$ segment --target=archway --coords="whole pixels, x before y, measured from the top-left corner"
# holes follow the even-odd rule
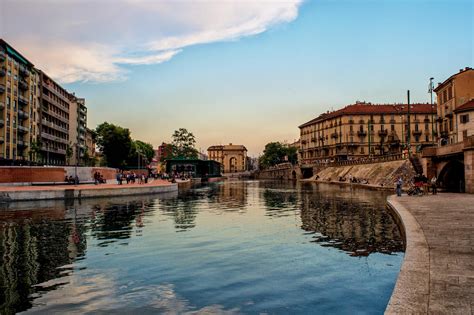
[[[235,157],[231,157],[229,161],[230,171],[231,172],[237,172],[237,159]]]
[[[444,166],[439,175],[438,179],[441,183],[441,185],[446,191],[453,192],[465,192],[465,182],[464,165],[462,162],[455,160],[456,161],[451,161]]]
[[[291,174],[292,178],[292,180],[296,180],[297,178],[296,172],[294,169]]]

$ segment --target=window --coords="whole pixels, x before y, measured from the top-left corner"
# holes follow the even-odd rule
[[[391,131],[395,131],[395,126],[393,123],[391,126]]]
[[[460,115],[460,123],[464,124],[469,122],[469,115],[467,114],[463,114],[465,115]]]
[[[452,87],[450,87],[452,86],[448,87],[448,100],[452,99]]]

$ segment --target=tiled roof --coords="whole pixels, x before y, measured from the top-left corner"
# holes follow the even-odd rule
[[[208,151],[219,150],[231,150],[235,151],[235,150],[239,151],[242,150],[247,151],[246,147],[243,145],[236,145],[230,144],[228,145],[217,145],[211,146],[207,149]]]
[[[406,113],[408,108],[406,104],[382,104],[360,103],[349,105],[341,109],[331,112],[324,113],[312,120],[299,126],[299,128],[302,128],[317,122],[345,115],[366,115],[373,114],[377,115],[384,114],[395,114]],[[421,104],[410,104],[411,108],[410,112],[414,114],[430,114],[433,112],[431,104],[425,103]]]
[[[465,68],[460,70],[459,72],[452,75],[442,83],[438,84],[438,86],[432,91],[436,92],[443,88],[446,84],[450,82],[454,77],[460,74],[464,73],[468,71],[474,71],[472,68],[468,67]]]
[[[474,110],[474,99],[471,99],[471,100],[465,103],[454,110],[454,112],[462,112]]]

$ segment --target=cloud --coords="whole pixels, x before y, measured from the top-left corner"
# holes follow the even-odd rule
[[[144,65],[157,64],[168,61],[189,46],[224,41],[237,40],[243,37],[259,34],[276,25],[290,22],[297,18],[299,8],[303,0],[270,1],[222,0],[169,1],[149,0],[104,0],[100,1],[84,0],[46,0],[42,1],[20,0],[3,0],[0,26],[1,36],[17,48],[38,67],[54,78],[65,83],[80,81],[104,82],[126,79],[125,65]]]

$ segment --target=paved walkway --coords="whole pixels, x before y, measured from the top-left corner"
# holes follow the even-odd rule
[[[165,180],[158,179],[156,180],[151,180],[150,182],[141,184],[136,183],[134,184],[127,184],[124,180],[122,185],[117,184],[115,180],[109,180],[114,183],[99,184],[99,185],[90,184],[68,185],[49,185],[27,186],[0,186],[0,192],[23,191],[33,191],[54,190],[58,190],[79,189],[83,190],[90,189],[98,190],[103,189],[118,189],[129,188],[150,187],[166,185],[170,185],[170,182]]]
[[[386,311],[387,314],[427,314],[473,314],[474,310],[474,195],[466,194],[454,194],[444,193],[433,196],[413,197],[406,196],[400,197],[390,196],[388,202],[399,215],[406,232],[407,245],[404,262],[399,275],[395,289]]]

